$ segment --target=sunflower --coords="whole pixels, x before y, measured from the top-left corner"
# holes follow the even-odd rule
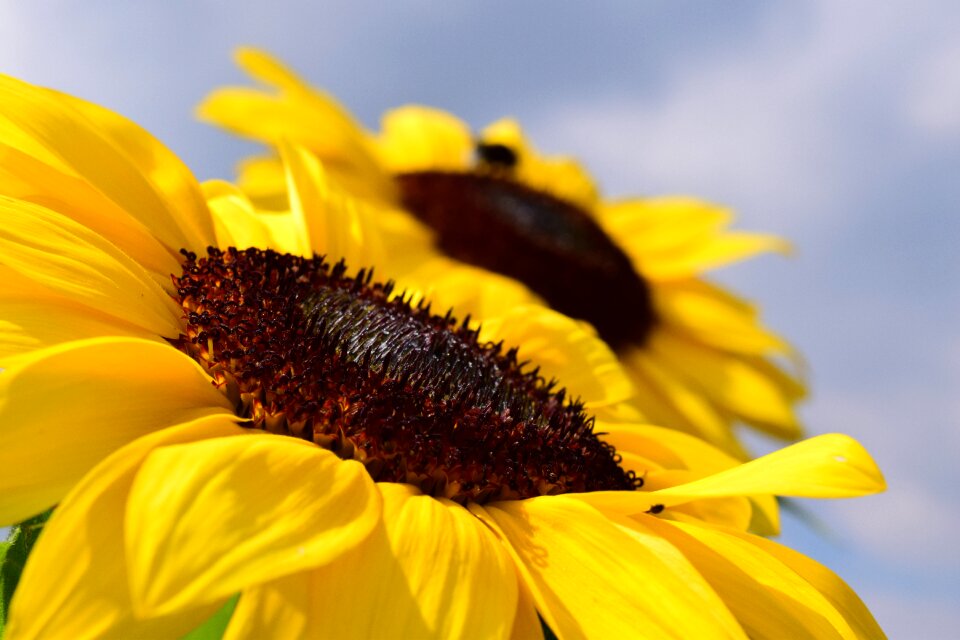
[[[601,198],[591,177],[572,159],[539,155],[513,120],[500,120],[474,136],[464,122],[440,110],[410,105],[385,113],[380,134],[365,131],[333,98],[312,88],[265,53],[242,48],[237,61],[250,75],[272,87],[275,93],[246,88],[222,88],[211,94],[199,108],[200,116],[241,135],[272,144],[284,139],[296,141],[321,159],[328,174],[350,192],[388,210],[402,209],[436,235],[434,244],[407,248],[409,253],[417,252],[424,269],[408,281],[429,287],[429,275],[451,272],[450,260],[430,266],[441,255],[521,281],[539,301],[570,316],[590,322],[615,351],[635,383],[636,404],[646,419],[700,436],[742,459],[747,455],[732,429],[741,422],[783,439],[795,439],[802,433],[793,406],[806,392],[797,374],[799,359],[786,341],[761,326],[754,306],[703,277],[708,270],[767,251],[788,251],[787,243],[773,236],[725,230],[733,216],[724,208],[688,197],[662,197],[611,201]],[[286,208],[284,172],[273,155],[244,161],[238,183],[261,207]],[[504,298],[495,314],[514,302]]]
[[[224,182],[199,187],[175,156],[135,125],[99,107],[10,79],[0,79],[1,147],[0,202],[6,222],[0,236],[2,327],[0,338],[0,522],[13,522],[59,503],[23,572],[4,637],[179,637],[240,593],[227,637],[539,637],[542,621],[560,637],[883,637],[858,597],[834,575],[809,559],[746,531],[773,495],[848,497],[879,491],[884,482],[868,453],[845,435],[822,436],[745,464],[686,434],[640,425],[598,423],[508,345],[481,338],[477,329],[347,267],[318,256],[315,250],[362,255],[363,215],[326,198],[328,218],[309,208],[323,189],[309,180],[317,165],[295,148],[288,154],[291,212],[264,216]],[[575,390],[606,387],[619,366],[608,350],[570,319],[539,307],[501,324],[548,334],[542,357],[567,366]],[[518,352],[539,361],[533,341]]]
[[[361,210],[321,193],[306,152],[291,150],[291,192],[303,206],[284,216],[259,215],[236,189],[218,181],[202,186],[167,148],[133,123],[96,105],[0,76],[0,206],[6,223],[0,231],[0,402],[0,486],[3,492],[0,522],[16,523],[57,503],[85,472],[116,448],[144,434],[209,415],[263,412],[263,405],[230,396],[237,388],[212,359],[183,340],[195,328],[178,283],[196,263],[196,256],[218,251],[222,260],[253,246],[258,260],[287,260],[288,268],[316,271],[317,277],[344,287],[365,275],[346,276],[345,269],[315,256],[315,250],[360,265],[378,264],[377,236],[361,232],[368,223]],[[540,308],[518,309],[484,328],[482,342],[519,344],[525,359],[542,366],[539,375],[560,376],[586,407],[602,414],[629,396],[629,382],[606,346],[567,318]],[[377,299],[384,304],[396,297],[398,312],[431,316],[408,292],[403,300],[386,285],[375,285]],[[477,332],[463,323],[462,334],[478,343]],[[517,366],[516,355],[505,348],[499,357]]]

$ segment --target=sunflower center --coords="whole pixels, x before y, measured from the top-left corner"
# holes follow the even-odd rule
[[[498,145],[480,145],[479,154],[486,169],[471,173],[428,171],[401,174],[396,177],[403,205],[436,232],[440,248],[449,255],[463,261],[519,280],[564,314],[589,321],[609,344],[616,347],[643,342],[655,321],[648,284],[637,274],[629,259],[590,216],[577,206],[549,194],[532,189],[509,177],[510,169],[517,160],[509,148]]]
[[[175,344],[202,364],[254,428],[311,440],[347,459],[360,460],[375,480],[412,483],[426,493],[463,502],[526,498],[540,495],[601,490],[635,490],[641,480],[621,469],[614,449],[597,438],[581,404],[567,400],[564,391],[518,364],[516,350],[478,341],[478,332],[467,324],[391,295],[392,284],[373,284],[369,273],[347,278],[343,262],[332,266],[322,260],[253,249],[210,250],[204,259],[187,252],[182,276],[175,280],[187,327]]]

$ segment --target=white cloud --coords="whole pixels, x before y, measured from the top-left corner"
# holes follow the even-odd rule
[[[916,81],[911,88],[908,109],[909,114],[917,126],[935,135],[945,135],[953,137],[960,135],[960,44],[954,42],[940,48],[918,72]],[[960,30],[960,20],[956,26]]]
[[[894,477],[887,492],[879,496],[835,503],[829,506],[829,522],[836,527],[841,538],[856,546],[858,551],[865,552],[882,559],[887,569],[898,568],[928,574],[952,574],[960,569],[960,553],[956,545],[956,532],[960,530],[960,505],[954,497],[935,494],[930,488],[904,477]]]
[[[894,160],[879,156],[864,119],[888,112],[905,120],[893,125],[914,126],[905,115],[910,109],[891,103],[910,99],[896,90],[913,73],[938,55],[947,66],[947,53],[937,50],[951,32],[926,34],[925,9],[903,4],[823,2],[816,4],[810,15],[789,9],[771,12],[757,35],[726,55],[695,59],[673,76],[673,84],[654,98],[640,97],[629,86],[617,95],[592,96],[548,110],[534,128],[538,138],[551,140],[555,148],[576,148],[614,191],[636,192],[638,183],[648,192],[687,190],[732,204],[747,214],[762,213],[767,226],[791,233],[800,228],[826,230],[850,221],[847,196],[877,179],[876,163]],[[945,102],[938,93],[921,110],[929,121],[948,123]],[[942,89],[945,71],[930,73]],[[954,73],[951,86],[958,86],[960,74]],[[948,62],[956,69],[956,55]],[[951,114],[960,120],[960,109]]]

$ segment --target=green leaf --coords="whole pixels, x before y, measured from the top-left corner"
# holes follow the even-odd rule
[[[2,631],[5,626],[6,612],[6,604],[5,599],[0,598],[0,637],[2,637]],[[11,545],[10,541],[5,541],[0,544],[0,568],[4,564],[7,553]],[[4,585],[5,581],[2,572],[0,572],[0,593],[5,593]]]
[[[29,555],[52,511],[47,512],[27,520],[11,528],[7,541],[0,546],[0,632],[4,629],[10,603]]]
[[[540,618],[541,628],[545,640],[558,640],[558,639],[554,632],[553,632],[542,618]]]
[[[234,596],[205,622],[182,638],[181,640],[220,640],[223,636],[238,602],[239,598],[239,594]]]

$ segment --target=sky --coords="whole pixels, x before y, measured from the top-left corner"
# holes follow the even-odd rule
[[[810,433],[847,432],[867,446],[885,472],[890,489],[879,497],[805,505],[830,531],[826,537],[791,519],[781,540],[832,567],[861,594],[891,638],[951,638],[960,626],[960,505],[957,458],[960,448],[960,260],[960,3],[916,1],[620,2],[271,2],[171,1],[149,4],[99,0],[22,3],[0,0],[0,71],[86,98],[131,117],[167,143],[202,178],[232,178],[234,162],[256,148],[198,122],[192,116],[196,103],[214,86],[244,81],[231,62],[231,50],[241,44],[265,47],[342,100],[364,123],[375,128],[382,111],[411,101],[443,107],[478,127],[507,114],[519,118],[541,150],[575,155],[585,163],[610,196],[684,193],[723,203],[737,210],[740,228],[775,232],[793,240],[797,250],[793,258],[765,257],[720,272],[718,279],[759,301],[769,324],[797,344],[810,363],[812,396],[801,411]]]

